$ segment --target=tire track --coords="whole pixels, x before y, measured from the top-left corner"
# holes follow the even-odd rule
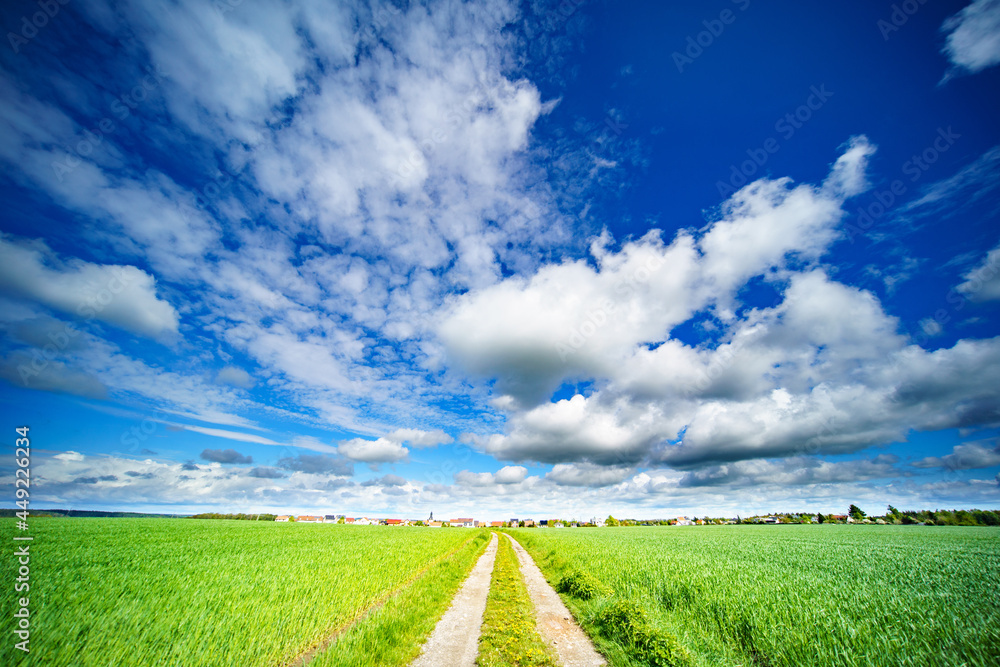
[[[557,593],[548,583],[540,570],[526,550],[511,536],[507,534],[515,551],[532,601],[535,607],[537,627],[543,639],[555,649],[561,664],[565,667],[599,667],[607,664],[605,660],[594,648],[589,638],[577,624]]]
[[[441,618],[417,659],[412,663],[410,667],[474,667],[478,652],[478,644],[498,543],[497,534],[493,533],[490,542],[469,576],[456,594],[451,606]]]
[[[429,572],[433,567],[458,553],[463,549],[475,538],[473,536],[454,549],[436,558],[412,575],[398,587],[386,593],[356,613],[354,617],[329,632],[321,641],[299,653],[288,661],[282,663],[283,667],[306,667],[321,653],[327,650],[338,638],[360,622],[382,607],[391,599],[400,594],[415,582]]]

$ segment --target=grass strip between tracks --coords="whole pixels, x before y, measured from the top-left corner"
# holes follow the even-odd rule
[[[556,667],[557,663],[549,648],[540,636],[536,626],[535,611],[510,540],[504,536],[500,538],[481,634],[477,664],[482,667]]]

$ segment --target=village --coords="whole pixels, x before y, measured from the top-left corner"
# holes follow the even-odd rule
[[[277,515],[273,520],[277,522],[320,523],[365,526],[375,525],[390,526],[485,528],[558,528],[638,526],[682,526],[760,524],[886,523],[884,519],[832,514],[828,515],[803,513],[770,514],[745,518],[702,518],[681,516],[671,519],[638,520],[634,519],[616,519],[612,516],[602,519],[594,517],[586,521],[554,519],[535,520],[530,518],[487,521],[464,517],[447,520],[435,520],[432,513],[427,520],[363,517],[352,517],[341,514],[313,515]]]

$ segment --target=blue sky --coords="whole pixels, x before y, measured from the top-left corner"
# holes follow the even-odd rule
[[[4,3],[0,65],[0,329],[0,402],[7,427],[31,426],[35,506],[165,511],[281,511],[409,516],[668,516],[862,508],[1000,507],[1000,123],[1000,2],[848,2],[833,6],[788,2],[269,3],[226,2]]]

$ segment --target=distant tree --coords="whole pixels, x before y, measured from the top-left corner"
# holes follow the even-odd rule
[[[825,517],[822,513],[818,513],[818,523],[821,524],[825,522]]]
[[[618,520],[616,519],[611,515],[609,515],[606,520],[605,524],[607,525],[605,526],[619,526],[620,524]]]
[[[344,517],[340,517],[337,521],[338,524],[345,524],[345,519]]]
[[[295,522],[296,520],[295,516],[289,516],[289,522]]]
[[[855,504],[851,504],[848,513],[851,518],[856,521],[861,521],[866,517],[866,513],[857,506]]]

